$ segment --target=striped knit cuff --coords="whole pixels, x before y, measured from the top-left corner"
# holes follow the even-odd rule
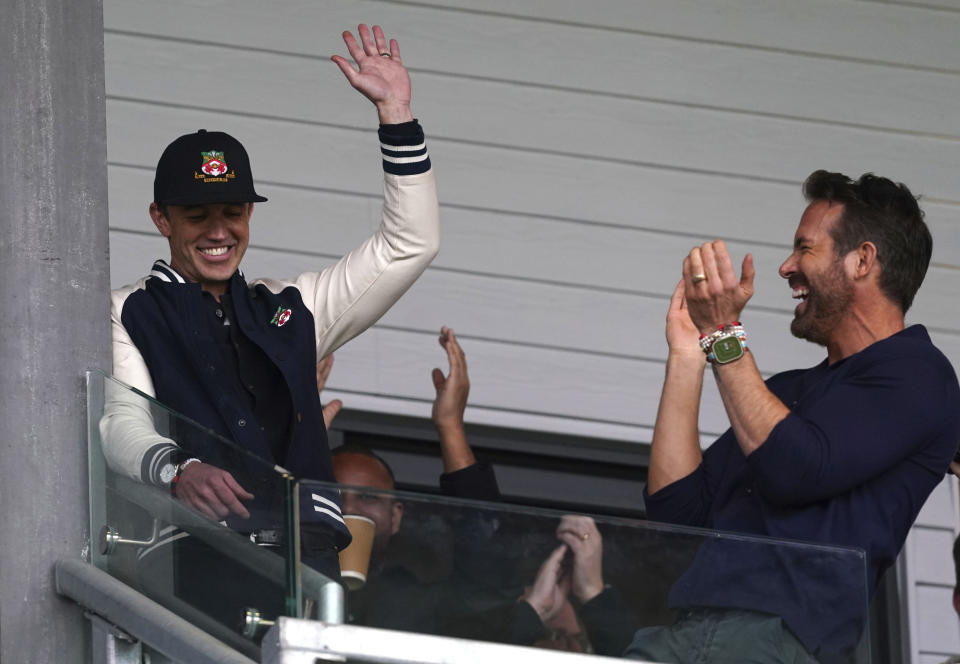
[[[161,476],[161,471],[165,465],[175,463],[175,455],[180,452],[180,448],[170,442],[165,442],[152,446],[144,455],[141,465],[141,479],[146,483],[164,487],[169,486],[169,482],[164,482]]]
[[[422,129],[417,120],[405,123],[380,126],[379,135],[384,170],[388,173],[396,175],[411,175],[427,172],[431,167]]]

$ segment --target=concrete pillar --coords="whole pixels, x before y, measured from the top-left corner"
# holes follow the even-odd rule
[[[103,37],[101,0],[1,0],[0,11],[0,259],[0,523],[0,662],[86,662],[89,649],[89,631],[78,607],[54,594],[53,564],[59,557],[83,557],[89,547],[84,372],[88,368],[109,369],[109,287]]]

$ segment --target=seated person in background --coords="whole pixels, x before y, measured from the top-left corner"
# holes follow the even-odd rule
[[[739,278],[723,241],[708,242],[688,253],[667,314],[666,334],[669,348],[663,391],[653,436],[646,501],[649,518],[673,523],[865,549],[870,596],[897,554],[925,499],[943,478],[960,438],[960,390],[953,368],[920,324],[905,328],[904,317],[925,275],[933,244],[916,199],[905,186],[868,173],[855,182],[842,174],[816,171],[803,184],[808,203],[793,239],[793,251],[778,270],[798,300],[790,332],[826,348],[827,358],[814,368],[782,372],[765,381],[747,347],[741,314],[754,289],[752,256],[746,255]],[[704,656],[701,645],[709,640],[711,661],[776,662],[851,661],[866,618],[862,576],[853,564],[845,576],[840,557],[835,565],[799,565],[816,561],[812,550],[739,547],[708,540],[684,578],[674,586],[670,602],[685,611],[673,627],[639,630],[627,656],[663,662],[693,662]],[[710,364],[732,427],[702,454],[698,433],[698,416],[705,365]]]
[[[602,537],[592,517],[581,515],[564,515],[557,528],[557,538],[562,542],[542,564],[533,585],[526,590],[523,598],[536,612],[549,634],[547,638],[540,639],[534,645],[553,649],[595,653],[610,656],[620,656],[630,642],[636,627],[629,610],[615,589],[604,585],[602,561],[603,549]],[[574,608],[568,598],[572,594],[578,604]]]
[[[502,596],[482,579],[485,571],[504,543],[493,543],[495,534],[480,516],[469,516],[456,535],[464,545],[453,564],[461,569],[453,584],[433,584],[422,582],[404,566],[390,565],[386,558],[389,542],[399,530],[405,506],[390,495],[343,488],[343,514],[360,514],[375,522],[374,543],[366,587],[348,594],[349,621],[362,625],[499,641],[527,645],[556,632],[556,624],[566,616],[569,632],[572,608],[566,598],[572,592],[582,606],[581,613],[597,652],[620,655],[634,632],[627,612],[615,592],[604,588],[602,573],[602,540],[592,519],[579,516],[564,516],[556,533],[563,543],[544,563],[534,583],[522,598],[515,593]],[[439,479],[442,492],[449,496],[491,501],[500,501],[500,492],[491,465],[477,461],[467,441],[463,418],[470,387],[465,356],[451,328],[443,327],[439,340],[448,355],[449,372],[446,377],[439,368],[431,372],[436,394],[431,417],[439,436],[444,472]],[[348,444],[332,450],[334,474],[339,484],[393,491],[395,484],[392,468],[369,448]],[[324,389],[333,359],[327,358],[317,366],[318,391]],[[343,405],[336,400],[324,406],[325,416],[332,419]]]
[[[390,538],[398,532],[403,516],[403,504],[388,495],[343,489],[343,513],[366,516],[375,522],[374,542],[367,582],[364,588],[350,593],[348,600],[349,620],[360,624],[401,630],[440,633],[443,616],[439,614],[440,587],[422,583],[405,567],[385,566],[385,554]],[[492,467],[476,460],[466,438],[463,417],[469,392],[469,381],[465,357],[452,329],[443,326],[438,341],[447,353],[449,365],[448,376],[437,367],[431,372],[436,394],[432,410],[432,421],[438,433],[444,472],[440,478],[440,488],[446,495],[484,500],[499,500],[500,494]],[[393,471],[385,461],[368,448],[348,444],[332,450],[333,475],[339,484],[387,490],[395,489]],[[324,388],[333,360],[329,358],[319,363],[317,372],[318,392]],[[325,417],[333,418],[342,406],[339,402],[331,402],[324,407]]]

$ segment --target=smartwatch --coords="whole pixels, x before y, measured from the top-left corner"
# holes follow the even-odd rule
[[[746,344],[736,332],[721,336],[713,342],[711,350],[712,359],[717,364],[726,364],[742,358],[746,349]]]

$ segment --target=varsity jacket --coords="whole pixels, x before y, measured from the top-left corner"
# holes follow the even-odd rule
[[[113,376],[228,440],[263,461],[257,462],[223,444],[210,444],[210,437],[188,434],[199,429],[181,426],[182,435],[161,436],[156,431],[144,400],[109,394],[100,427],[104,454],[112,470],[144,482],[163,485],[159,472],[167,463],[191,456],[224,467],[257,496],[242,529],[273,526],[263,521],[278,510],[270,501],[278,492],[256,483],[270,480],[261,463],[276,464],[297,478],[334,481],[316,384],[315,362],[372,325],[410,287],[431,261],[439,249],[439,214],[434,180],[421,129],[414,123],[380,127],[380,137],[385,175],[383,215],[379,231],[333,266],[321,272],[308,272],[288,280],[258,279],[247,282],[239,271],[231,279],[229,294],[240,331],[263,350],[284,377],[291,396],[294,415],[285,459],[275,459],[251,409],[232,395],[227,373],[210,329],[209,313],[199,284],[189,282],[163,261],[156,261],[149,276],[112,293]],[[340,513],[339,493],[311,491],[301,497],[302,519],[327,523],[348,540]]]

